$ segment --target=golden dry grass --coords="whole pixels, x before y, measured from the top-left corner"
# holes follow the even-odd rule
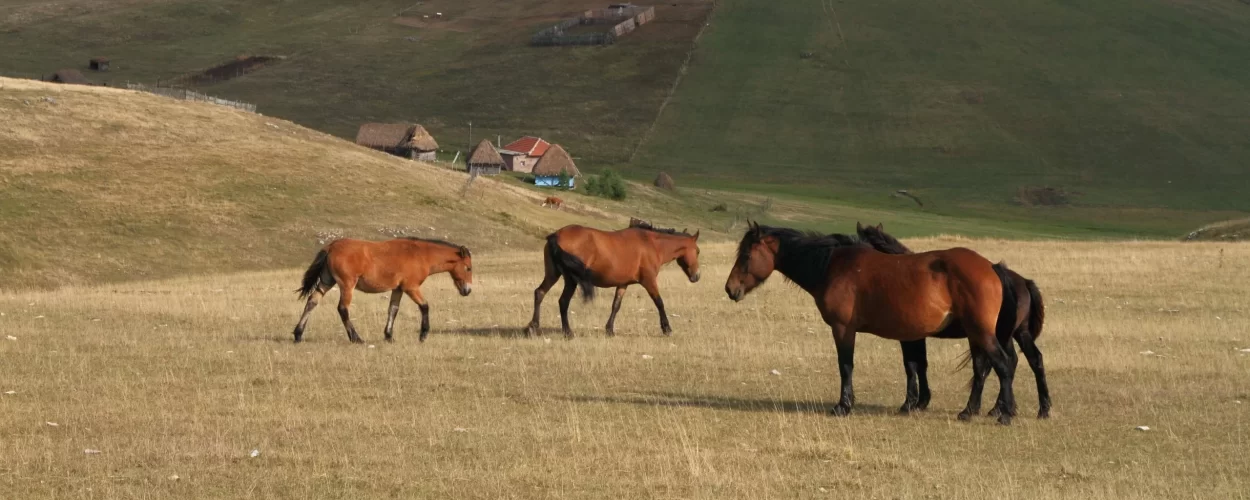
[[[1037,422],[1032,374],[1022,365],[1017,387],[1023,416],[1007,429],[984,417],[967,424],[953,419],[966,397],[967,372],[952,373],[963,341],[930,342],[935,403],[927,413],[906,418],[893,414],[904,392],[897,344],[863,335],[857,358],[858,409],[847,419],[823,414],[838,392],[834,349],[807,296],[776,277],[739,305],[722,294],[732,245],[710,244],[703,249],[704,282],[689,285],[674,267],[665,271],[662,286],[677,333],[660,338],[654,309],[638,289],[627,297],[615,339],[601,337],[609,300],[573,306],[577,339],[512,337],[530,315],[530,296],[540,272],[538,252],[484,252],[478,256],[474,295],[460,299],[443,275],[426,284],[435,327],[428,343],[416,343],[417,308],[405,302],[393,345],[380,343],[386,300],[382,295],[357,295],[355,322],[373,348],[348,345],[331,306],[316,311],[305,344],[291,344],[289,333],[301,307],[292,294],[299,270],[0,294],[0,341],[0,407],[0,490],[5,498],[641,498],[1246,498],[1249,486],[1250,359],[1247,309],[1250,245],[1165,243],[1069,244],[939,239],[909,242],[921,248],[966,244],[1038,281],[1048,300],[1048,323],[1039,345],[1045,352],[1055,403],[1054,418]],[[545,325],[559,325],[554,296],[545,306]]]

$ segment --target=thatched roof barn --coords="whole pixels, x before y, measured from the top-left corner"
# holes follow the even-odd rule
[[[479,175],[497,175],[505,167],[505,163],[502,157],[491,142],[487,139],[483,139],[474,149],[466,160],[466,165],[468,172],[472,173],[476,171]]]
[[[90,81],[79,71],[75,69],[61,69],[53,74],[48,80],[51,82],[71,84],[89,85]]]
[[[572,178],[581,176],[570,155],[559,144],[552,144],[538,161],[533,170],[536,180],[536,185],[545,186],[553,186],[558,185],[558,178],[561,172],[566,172],[570,178],[570,188],[574,187]]]
[[[435,153],[438,148],[438,144],[429,132],[420,125],[401,123],[368,123],[360,126],[356,139],[356,143],[363,146],[416,160],[426,160],[431,161],[436,159]]]
[[[532,172],[533,167],[550,146],[550,143],[540,138],[531,136],[525,136],[502,147],[500,151],[504,158],[507,170],[527,173]]]

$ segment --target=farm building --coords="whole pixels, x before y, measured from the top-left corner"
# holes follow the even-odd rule
[[[50,77],[47,80],[51,82],[71,84],[89,85],[90,81],[79,71],[74,69],[63,69],[56,72]]]
[[[368,123],[360,126],[356,139],[356,144],[415,160],[432,161],[436,159],[437,142],[426,129],[420,125],[400,123]]]
[[[498,175],[505,166],[504,160],[491,142],[487,139],[483,139],[474,149],[465,162],[468,173],[476,173],[482,175]]]
[[[551,145],[533,168],[532,172],[535,176],[535,184],[539,186],[558,186],[561,172],[566,172],[569,177],[569,189],[575,187],[574,179],[581,175],[569,154],[560,145]]]
[[[101,57],[92,58],[89,62],[89,67],[91,70],[103,72],[109,70],[110,62],[108,58]]]
[[[536,137],[526,136],[506,145],[499,151],[503,156],[506,165],[506,169],[510,171],[527,173],[532,172],[535,165],[538,161],[547,151],[551,144],[546,141]]]

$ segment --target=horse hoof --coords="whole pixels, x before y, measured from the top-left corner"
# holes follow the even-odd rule
[[[998,424],[1005,426],[1010,425],[1012,420],[1011,416],[1006,414],[1001,414],[998,419]]]
[[[830,415],[834,416],[843,417],[848,416],[851,412],[850,407],[839,404],[834,407],[829,411]]]
[[[996,406],[989,411],[986,416],[991,417],[999,417],[1002,413],[1001,409],[1000,408]]]
[[[914,412],[918,412],[920,408],[916,405],[912,403],[905,403],[899,408],[898,413],[901,415],[908,415]]]
[[[958,414],[958,420],[963,421],[970,421],[972,417],[973,412],[967,411],[969,410],[964,410]]]
[[[671,328],[665,328],[667,329],[663,329],[662,332],[664,336],[671,336],[673,332]]]
[[[1047,409],[1042,409],[1044,410],[1039,410],[1037,417],[1039,419],[1049,419],[1050,415],[1049,414],[1049,410]]]
[[[394,341],[392,337],[386,337],[385,340],[388,343],[393,343]]]

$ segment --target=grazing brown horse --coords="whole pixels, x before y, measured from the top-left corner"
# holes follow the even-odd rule
[[[1016,299],[1016,315],[1014,319],[1012,337],[1019,346],[1035,375],[1039,402],[1038,418],[1048,418],[1051,404],[1045,373],[1042,354],[1035,342],[1042,332],[1044,320],[1044,305],[1041,293],[1034,282],[1009,269],[1002,263],[993,266],[1010,277]],[[924,409],[929,404],[930,394],[927,378],[927,351],[924,339],[919,341],[901,342],[908,383],[908,401],[903,410]],[[912,254],[913,252],[895,238],[884,231],[881,224],[866,227],[857,223],[857,236],[880,252],[891,254]],[[961,414],[961,418],[969,418],[979,412],[982,391],[991,367],[983,359],[974,359],[974,372],[971,385],[973,393],[969,406]],[[966,338],[966,333],[960,325],[952,323],[934,338]],[[990,412],[990,416],[996,416],[1003,410],[1000,400]]]
[[[669,336],[672,331],[659,290],[657,278],[660,268],[675,259],[692,283],[699,281],[697,232],[693,235],[671,229],[656,228],[645,222],[633,219],[629,228],[611,232],[575,225],[567,226],[548,236],[544,253],[545,267],[544,279],[534,292],[534,315],[526,330],[526,336],[539,331],[541,304],[545,295],[563,275],[565,286],[559,300],[563,333],[571,339],[572,333],[568,318],[568,308],[577,286],[581,286],[584,298],[588,301],[594,297],[595,287],[616,288],[612,309],[605,330],[608,336],[614,335],[614,322],[627,287],[632,284],[641,284],[658,308],[662,332]]]
[[[562,199],[554,196],[549,196],[544,200],[543,207],[551,207],[555,209],[561,208],[563,201]]]
[[[727,295],[738,302],[767,279],[775,270],[812,295],[824,321],[831,327],[838,356],[841,385],[840,401],[830,413],[840,416],[850,414],[854,403],[852,376],[856,333],[861,331],[898,341],[917,341],[941,332],[956,320],[966,329],[973,353],[984,353],[1000,379],[1000,397],[1007,409],[1013,407],[1012,381],[1015,355],[1008,327],[1009,320],[1000,321],[1000,314],[1014,315],[1014,300],[1003,278],[988,260],[969,249],[961,248],[907,255],[886,255],[849,236],[805,233],[793,229],[751,225],[740,243],[736,262],[725,285]],[[1011,412],[1000,413],[999,423],[1010,424]]]
[[[429,308],[419,286],[432,274],[449,272],[460,294],[464,296],[470,295],[472,283],[472,260],[470,251],[466,247],[442,241],[408,237],[379,242],[345,239],[336,240],[321,250],[304,274],[301,288],[297,290],[301,298],[307,298],[305,309],[294,331],[294,342],[300,342],[310,314],[324,294],[337,285],[341,288],[338,311],[350,341],[354,343],[362,342],[350,320],[348,309],[351,303],[354,289],[370,294],[391,291],[389,311],[384,333],[386,341],[392,341],[393,325],[404,293],[417,304],[422,314],[420,341],[424,342],[429,332]]]

